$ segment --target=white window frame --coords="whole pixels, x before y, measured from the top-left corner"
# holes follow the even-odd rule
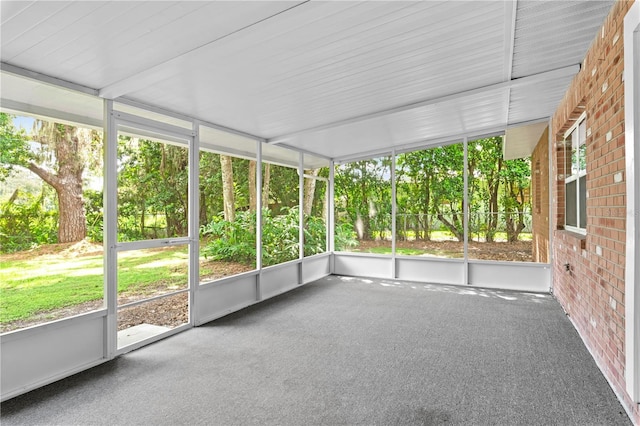
[[[580,179],[587,176],[586,165],[586,160],[584,168],[580,168],[580,164],[574,165],[572,159],[571,166],[571,170],[565,172],[564,180],[565,190],[565,229],[569,231],[581,234],[586,236],[586,216],[585,219],[585,228],[580,227],[581,218]],[[575,132],[578,136],[578,142],[577,149],[579,150],[581,145],[586,145],[586,113],[585,111],[565,133],[564,137],[565,145],[565,155],[571,155],[573,147],[573,135]],[[576,182],[576,197],[575,201],[576,209],[576,225],[567,225],[567,211],[566,207],[568,200],[566,199],[567,195],[567,185],[572,182]],[[585,124],[585,129],[584,136],[580,133],[580,126]],[[579,164],[579,153],[576,158]],[[568,164],[565,156],[565,166]],[[575,165],[577,172],[573,171]],[[579,139],[584,138],[583,141]],[[585,197],[585,204],[587,197]]]

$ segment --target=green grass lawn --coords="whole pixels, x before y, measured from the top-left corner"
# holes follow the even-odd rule
[[[0,324],[27,318],[41,312],[77,305],[85,302],[101,300],[103,296],[103,255],[99,254],[65,259],[55,255],[49,255],[20,259],[0,257]],[[187,249],[183,247],[158,250],[143,250],[120,253],[118,257],[118,294],[144,294],[160,290],[170,291],[187,287]]]
[[[3,323],[26,318],[38,312],[69,306],[89,301],[101,299],[103,295],[103,266],[102,255],[79,258],[62,262],[48,257],[20,260],[0,261],[0,322]]]

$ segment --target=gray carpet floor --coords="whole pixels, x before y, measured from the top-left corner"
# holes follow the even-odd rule
[[[0,420],[4,426],[21,424],[44,425],[440,425],[630,425],[630,421],[558,303],[548,295],[330,276],[258,305],[163,340],[99,366],[2,403]]]

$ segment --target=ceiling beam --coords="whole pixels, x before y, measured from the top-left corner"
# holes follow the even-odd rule
[[[512,79],[513,63],[513,59],[515,48],[515,37],[516,17],[518,1],[514,0],[510,2],[504,2],[505,14],[505,59],[503,63],[505,64],[505,81],[509,81]]]
[[[426,106],[438,104],[488,92],[509,89],[522,86],[539,83],[551,80],[573,76],[580,70],[580,64],[574,64],[566,67],[522,77],[508,81],[480,87],[439,97],[427,99],[417,102],[404,105],[397,107],[334,122],[298,131],[268,139],[268,143],[276,144],[286,142],[294,136],[328,129],[346,125],[370,119],[406,111]]]
[[[4,62],[0,62],[0,70],[4,72],[22,77],[57,87],[60,87],[94,96],[98,96],[98,90],[47,75],[12,65]]]
[[[515,36],[516,20],[518,1],[514,0],[511,2],[504,1],[505,15],[505,29],[504,33],[505,41],[505,57],[504,64],[505,68],[504,72],[505,77],[505,81],[510,81],[512,78],[514,53],[515,49]],[[505,122],[509,123],[509,118],[511,99],[511,88],[509,88],[507,95],[507,107],[505,113]]]
[[[181,66],[192,63],[194,58],[201,54],[202,50],[220,41],[254,26],[258,25],[277,16],[287,12],[306,3],[311,0],[302,0],[304,1],[295,2],[290,6],[271,15],[251,23],[243,27],[230,32],[164,61],[158,63],[148,68],[130,75],[127,77],[100,89],[98,96],[108,99],[115,99],[137,90],[154,84],[166,78],[168,72],[173,69],[180,69]]]
[[[19,115],[27,114],[39,118],[47,120],[53,119],[57,122],[77,126],[89,127],[98,130],[103,130],[103,120],[92,117],[75,114],[66,112],[60,109],[53,109],[36,105],[30,104],[8,99],[0,99],[0,111],[8,112]]]

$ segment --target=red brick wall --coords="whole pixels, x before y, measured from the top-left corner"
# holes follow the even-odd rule
[[[533,230],[532,253],[533,262],[549,263],[549,155],[548,142],[549,132],[547,127],[543,133],[532,154],[532,159],[531,163],[532,171],[532,226]]]
[[[557,183],[553,186],[554,210],[554,294],[567,312],[603,372],[626,407],[631,411],[636,424],[640,424],[640,408],[627,396],[624,377],[625,359],[624,297],[625,285],[625,183],[623,48],[623,18],[634,1],[618,0],[614,5],[602,28],[595,38],[586,56],[581,70],[574,79],[553,117],[551,131],[554,142],[552,175]],[[562,177],[562,153],[558,148],[565,132],[583,111],[586,111],[587,187],[587,233],[586,237],[564,231],[564,181]]]

